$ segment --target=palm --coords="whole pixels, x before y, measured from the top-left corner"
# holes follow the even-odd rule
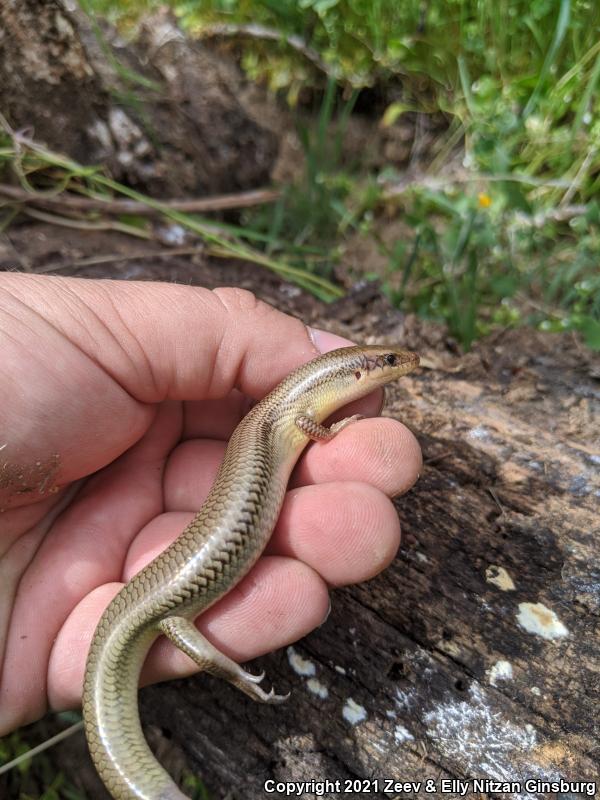
[[[165,401],[150,409],[132,402],[126,416],[128,424],[100,441],[95,453],[91,448],[69,464],[75,480],[91,467],[94,473],[81,484],[60,515],[54,520],[56,497],[26,503],[4,513],[13,549],[19,537],[30,555],[15,596],[2,598],[12,608],[4,668],[3,691],[17,703],[33,700],[29,688],[33,683],[43,687],[47,673],[47,695],[51,704],[60,707],[77,703],[87,647],[81,644],[89,641],[102,610],[120,586],[179,535],[209,490],[226,445],[226,440],[247,402],[235,390],[222,402],[203,401],[188,403]],[[111,450],[124,451],[115,460],[101,468],[108,442]],[[129,441],[132,427],[148,426],[133,444]],[[37,696],[35,713],[43,712],[44,697]],[[128,430],[125,439],[119,447],[119,430]],[[105,418],[102,427],[110,430],[112,420]],[[88,405],[85,396],[80,398],[83,407]],[[215,438],[202,437],[210,430]],[[75,439],[81,434],[74,428]]]

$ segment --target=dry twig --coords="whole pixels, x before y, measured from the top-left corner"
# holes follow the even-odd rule
[[[156,215],[162,213],[140,201],[89,198],[64,193],[52,194],[41,192],[31,192],[19,186],[0,184],[0,195],[11,200],[53,210],[64,209],[85,212],[95,211],[112,214]],[[281,196],[277,189],[259,189],[244,192],[200,198],[181,199],[168,201],[161,201],[162,205],[172,210],[187,213],[197,213],[242,208],[273,202]]]

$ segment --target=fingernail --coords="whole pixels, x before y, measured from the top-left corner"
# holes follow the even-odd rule
[[[321,353],[325,353],[337,348],[354,345],[355,343],[350,340],[327,331],[313,328],[307,326],[309,336],[316,349]]]
[[[328,607],[325,615],[322,621],[319,626],[319,627],[325,624],[331,613],[332,607],[330,598],[328,598]]]

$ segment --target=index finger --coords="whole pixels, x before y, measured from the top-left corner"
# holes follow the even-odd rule
[[[310,330],[305,324],[260,300],[249,291],[237,288],[209,289],[165,283],[83,279],[6,273],[0,277],[0,287],[4,296],[19,301],[21,315],[29,314],[45,321],[47,329],[60,333],[99,366],[133,398],[144,403],[155,403],[166,399],[191,400],[224,398],[235,388],[255,399],[262,397],[293,369],[322,352],[352,343],[340,337]]]

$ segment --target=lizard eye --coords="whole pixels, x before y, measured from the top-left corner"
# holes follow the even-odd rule
[[[395,366],[397,362],[397,357],[393,354],[389,354],[385,356],[385,360],[387,364],[391,366]]]

